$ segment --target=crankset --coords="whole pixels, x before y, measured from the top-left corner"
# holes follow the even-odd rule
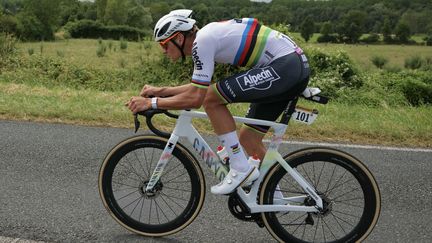
[[[263,228],[264,226],[260,213],[251,213],[249,208],[247,206],[238,195],[237,193],[234,193],[229,196],[228,203],[228,207],[233,216],[240,220],[245,221],[251,222],[253,221],[257,223],[259,227]]]

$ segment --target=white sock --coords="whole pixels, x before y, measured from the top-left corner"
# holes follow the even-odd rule
[[[230,167],[240,172],[245,172],[249,169],[250,165],[248,163],[246,155],[240,144],[236,131],[235,131],[224,134],[220,135],[219,134],[219,139],[223,146],[227,149],[230,160]]]

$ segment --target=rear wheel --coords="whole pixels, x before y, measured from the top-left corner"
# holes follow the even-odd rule
[[[205,193],[205,183],[203,174],[198,162],[189,151],[179,144],[176,145],[160,179],[155,186],[153,193],[146,192],[146,187],[167,142],[167,139],[154,136],[139,136],[127,139],[112,149],[103,162],[99,174],[99,192],[105,207],[119,224],[131,231],[146,236],[163,236],[175,233],[189,225],[197,216],[203,205]]]
[[[361,241],[368,236],[376,224],[380,213],[381,202],[379,189],[373,176],[364,164],[350,155],[337,150],[324,148],[311,148],[295,152],[285,157],[290,166],[297,170],[316,190],[323,200],[324,207],[319,213],[293,212],[274,212],[262,213],[264,223],[269,232],[279,241],[288,242],[352,242]],[[300,202],[286,202],[292,205],[299,205],[314,206],[315,202],[294,180],[281,165],[276,164],[269,172],[263,182],[260,197],[260,204],[273,204],[274,198],[281,195],[285,198],[290,197],[302,198]]]

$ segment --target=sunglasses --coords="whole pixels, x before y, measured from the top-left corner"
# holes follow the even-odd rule
[[[165,49],[167,48],[167,44],[168,42],[179,34],[181,33],[179,32],[177,32],[177,33],[166,39],[160,42],[159,43],[161,47]]]

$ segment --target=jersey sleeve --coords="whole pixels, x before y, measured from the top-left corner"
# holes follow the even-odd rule
[[[192,84],[197,87],[202,88],[206,88],[210,85],[212,76],[214,71],[215,61],[215,57],[216,43],[213,43],[211,36],[206,33],[198,33],[198,34],[193,44],[192,49],[192,57],[194,64],[194,69],[192,77]]]

